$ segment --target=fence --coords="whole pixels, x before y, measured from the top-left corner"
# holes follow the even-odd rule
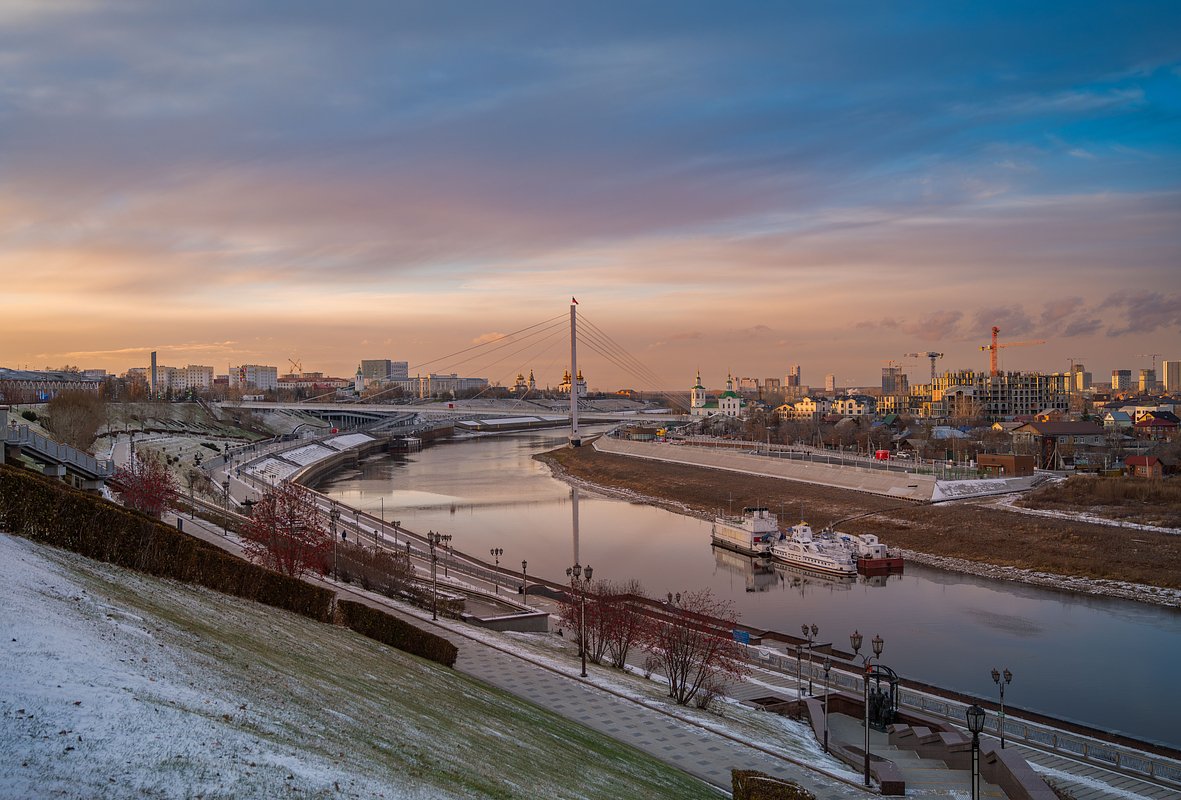
[[[114,473],[114,463],[110,460],[98,460],[94,456],[31,431],[26,424],[8,428],[6,432],[6,442],[10,445],[16,445],[27,448],[44,457],[75,469],[87,475],[99,478],[110,478]]]
[[[1005,739],[1134,776],[1143,777],[1181,787],[1181,762],[1135,749],[1068,732],[1005,714]],[[909,708],[960,726],[966,725],[965,711],[971,703],[947,699],[900,687],[898,691],[898,706]],[[806,656],[802,659],[770,653],[764,648],[750,646],[746,648],[747,656],[752,660],[792,677],[799,671],[802,680],[824,685],[824,672],[817,659],[809,663]],[[827,682],[834,688],[845,689],[857,695],[863,690],[864,680],[862,675],[832,668]],[[990,714],[985,723],[985,729],[999,736],[998,717]]]

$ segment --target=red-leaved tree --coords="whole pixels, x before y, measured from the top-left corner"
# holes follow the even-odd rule
[[[697,698],[697,705],[704,707],[727,680],[742,680],[748,673],[744,651],[734,639],[732,631],[737,623],[737,615],[728,601],[718,599],[707,589],[669,596],[669,601],[654,619],[643,646],[649,653],[648,662],[654,671],[662,673],[667,679],[670,695],[677,704],[684,705]]]
[[[323,514],[318,507],[311,492],[299,484],[284,482],[273,487],[254,505],[249,519],[242,529],[243,547],[250,560],[287,575],[299,577],[309,570],[324,570],[332,547],[332,539]]]
[[[128,464],[118,468],[109,481],[112,493],[125,506],[158,518],[166,511],[176,507],[178,489],[175,479],[161,457],[153,455],[140,457],[133,454]]]

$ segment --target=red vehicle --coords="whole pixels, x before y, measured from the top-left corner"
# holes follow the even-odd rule
[[[888,450],[879,449],[874,451],[874,459],[879,460],[885,461],[890,459],[890,451]]]

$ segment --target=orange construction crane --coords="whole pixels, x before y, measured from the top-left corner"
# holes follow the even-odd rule
[[[999,327],[993,326],[991,330],[992,340],[990,345],[980,346],[980,351],[990,351],[990,376],[998,376],[997,350],[1003,348],[1044,344],[1046,340],[1036,340],[998,344]]]

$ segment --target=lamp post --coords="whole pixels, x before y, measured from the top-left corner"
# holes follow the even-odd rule
[[[586,664],[585,623],[585,605],[586,585],[590,582],[593,570],[589,565],[584,569],[577,563],[571,567],[567,568],[566,573],[570,579],[572,591],[576,584],[579,588],[580,598],[579,627],[579,653],[581,660],[581,677],[587,677]],[[585,573],[585,580],[581,578]]]
[[[445,535],[431,531],[427,534],[427,539],[430,550],[432,585],[432,620],[437,620],[437,565],[438,559],[436,548],[443,540]]]
[[[527,587],[527,561],[523,559],[521,563],[522,571],[522,590],[524,605],[528,610]]]
[[[823,748],[825,753],[829,753],[828,740],[829,699],[830,690],[829,687],[829,676],[832,665],[831,658],[826,656],[823,665],[825,680],[824,724],[823,733]]]
[[[812,682],[813,674],[813,668],[812,649],[814,640],[818,633],[819,627],[814,623],[810,625],[802,625],[802,632],[808,643],[809,659],[809,672],[808,695],[812,697],[813,691],[813,686]]]
[[[223,481],[222,485],[223,491],[223,525],[224,535],[228,537],[228,514],[229,492],[230,483],[227,471],[227,476]]]
[[[380,505],[380,513],[381,523],[379,531],[379,537],[382,542],[384,542],[385,521],[384,518],[384,495],[379,499]]]
[[[884,648],[884,639],[877,635],[870,641],[874,655],[860,655],[859,651],[863,641],[863,636],[856,630],[850,636],[850,641],[855,657],[860,658],[864,666],[864,691],[863,695],[864,717],[864,782],[866,787],[871,786],[870,767],[870,748],[869,739],[870,723],[868,693],[873,659],[879,658]]]
[[[499,558],[504,552],[502,548],[492,548],[489,553],[494,557],[497,574],[499,569]],[[499,584],[497,576],[494,576],[493,580],[495,593],[499,594]]]
[[[998,718],[998,728],[1000,736],[1001,749],[1005,749],[1005,721],[1004,700],[1005,688],[1012,680],[1012,672],[1007,668],[1000,672],[994,667],[991,672],[992,679],[999,689],[1000,699],[1000,708]]]
[[[972,800],[979,800],[980,795],[979,778],[979,735],[983,729],[986,712],[978,704],[974,704],[965,710],[968,728],[972,735],[972,762],[971,795]]]
[[[333,502],[329,512],[330,524],[330,529],[333,541],[334,561],[334,580],[339,580],[339,570],[337,538],[337,530],[340,514],[335,502]]]
[[[448,534],[437,534],[442,542],[444,550],[447,555],[444,560],[445,577],[449,577],[449,563],[450,559],[452,535]]]

